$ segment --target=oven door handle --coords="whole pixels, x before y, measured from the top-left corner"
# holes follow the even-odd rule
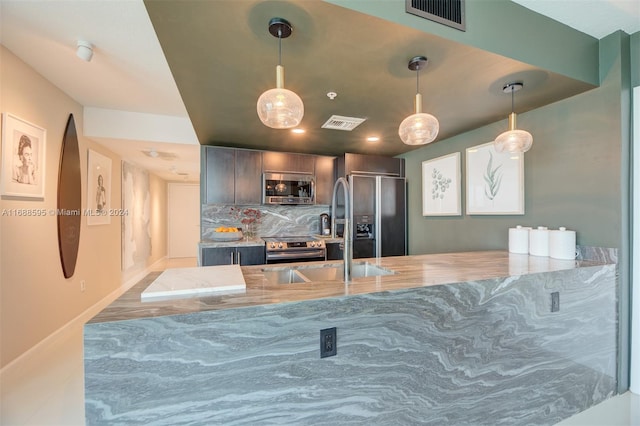
[[[319,249],[320,250],[299,251],[283,252],[279,252],[275,253],[273,252],[267,253],[267,259],[299,259],[310,258],[325,257],[325,250]]]

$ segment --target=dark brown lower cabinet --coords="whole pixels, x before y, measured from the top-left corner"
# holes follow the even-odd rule
[[[265,263],[265,250],[264,246],[252,246],[248,247],[210,247],[201,249],[201,260],[202,266],[228,265],[232,264],[247,265],[257,265]]]
[[[327,254],[327,260],[342,260],[344,253],[342,248],[340,247],[342,243],[336,242],[334,243],[328,243],[326,244]]]

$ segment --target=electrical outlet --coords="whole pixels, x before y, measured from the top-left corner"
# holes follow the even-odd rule
[[[558,312],[560,308],[560,305],[559,292],[554,292],[552,293],[551,294],[551,312]]]
[[[80,283],[80,291],[83,292],[86,290],[86,284],[85,280],[81,280]]]
[[[332,328],[324,329],[320,330],[320,356],[321,358],[333,356],[337,355],[337,331],[336,326]]]

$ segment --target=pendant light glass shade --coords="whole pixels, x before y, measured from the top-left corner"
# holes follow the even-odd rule
[[[512,112],[509,117],[509,130],[499,135],[494,142],[494,147],[497,152],[523,153],[528,151],[531,147],[533,142],[533,137],[529,132],[516,129],[516,114]]]
[[[257,112],[262,123],[269,127],[277,129],[286,129],[296,127],[302,120],[304,113],[304,106],[300,97],[292,91],[284,88],[280,77],[284,73],[284,69],[281,65],[277,65],[277,72],[278,78],[277,87],[266,91],[260,96],[257,102]]]
[[[402,141],[408,145],[420,145],[430,143],[437,137],[439,130],[439,122],[433,115],[425,113],[417,112],[422,108],[418,107],[415,114],[410,115],[403,120],[399,127],[399,135]],[[421,98],[419,94],[416,97],[416,105],[419,105]]]
[[[501,133],[494,141],[494,149],[498,152],[521,153],[527,152],[532,147],[533,139],[532,135],[528,132],[524,130],[520,130],[516,129],[516,121],[517,117],[515,112],[513,112],[514,98],[514,92],[523,88],[523,83],[518,82],[516,83],[509,83],[503,87],[503,92],[507,93],[511,93],[512,99],[512,111],[509,116],[508,121],[508,131]]]
[[[301,121],[304,114],[304,106],[300,97],[292,91],[282,88],[274,88],[265,92],[259,97],[257,105],[257,111],[260,119],[266,126],[277,129],[286,129],[296,127]]]
[[[289,129],[297,126],[301,121],[304,115],[304,106],[300,97],[292,91],[284,88],[284,67],[280,64],[281,58],[281,39],[289,36],[292,32],[292,27],[287,21],[281,18],[273,18],[269,23],[269,32],[279,40],[279,63],[276,68],[276,88],[265,91],[259,98],[257,102],[257,112],[262,123],[268,127],[276,129]]]
[[[411,145],[422,145],[434,141],[438,134],[439,130],[439,122],[433,115],[422,112],[422,98],[419,92],[415,98],[415,113],[405,118],[401,123],[399,127],[398,133],[404,144]],[[411,70],[416,71],[416,79],[417,93],[419,90],[419,70],[427,65],[427,58],[422,56],[417,56],[410,61],[408,67]]]

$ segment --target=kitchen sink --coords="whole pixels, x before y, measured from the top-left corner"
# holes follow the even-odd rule
[[[299,283],[307,282],[310,280],[300,274],[298,270],[290,268],[263,268],[263,273],[269,282],[280,284],[284,284]]]
[[[264,268],[263,272],[268,281],[278,284],[284,284],[323,281],[343,281],[344,277],[344,269],[342,263],[306,266]],[[358,278],[379,276],[396,274],[394,271],[366,262],[358,262],[352,264],[352,278]]]
[[[344,278],[344,269],[342,264],[336,264],[336,265],[313,267],[306,268],[302,267],[298,270],[311,281],[342,281]],[[395,274],[394,272],[367,262],[360,263],[353,263],[351,273],[352,278],[370,277]]]

